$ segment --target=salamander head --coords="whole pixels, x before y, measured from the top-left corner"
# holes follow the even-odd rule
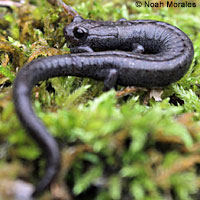
[[[87,38],[89,34],[89,30],[91,26],[91,23],[87,22],[91,20],[86,20],[79,16],[76,16],[71,23],[64,28],[64,35],[68,44],[74,46],[79,46],[87,43]]]
[[[69,44],[69,47],[86,46],[93,47],[94,49],[102,46],[105,47],[108,42],[106,40],[107,38],[110,42],[113,37],[114,40],[117,36],[117,30],[113,24],[114,24],[114,22],[104,21],[97,21],[85,19],[79,16],[76,16],[71,23],[64,28],[64,35],[68,44]],[[107,46],[106,49],[108,48]]]

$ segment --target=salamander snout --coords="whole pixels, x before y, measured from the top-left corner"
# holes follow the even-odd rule
[[[72,40],[74,36],[72,30],[73,29],[70,29],[69,25],[67,26],[65,26],[63,31],[65,38],[67,42],[71,42],[71,40]]]

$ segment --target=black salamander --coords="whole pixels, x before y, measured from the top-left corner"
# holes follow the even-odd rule
[[[179,80],[187,71],[192,61],[194,53],[192,42],[187,35],[177,28],[164,22],[149,20],[141,20],[129,21],[122,19],[116,22],[86,20],[77,15],[72,22],[64,28],[64,33],[67,42],[71,50],[71,54],[51,56],[37,59],[25,65],[19,72],[14,82],[13,94],[16,111],[19,118],[22,124],[44,152],[47,158],[46,170],[44,176],[36,187],[33,196],[41,194],[51,183],[59,169],[60,161],[60,155],[58,145],[42,123],[36,116],[33,110],[30,97],[32,89],[39,81],[43,81],[53,77],[68,76],[86,77],[101,81],[104,81],[104,90],[108,90],[114,87],[118,84],[124,86],[136,86],[150,88],[164,87]]]

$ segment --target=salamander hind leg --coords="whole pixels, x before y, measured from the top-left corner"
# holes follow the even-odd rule
[[[109,72],[107,77],[105,78],[104,83],[103,91],[107,91],[115,87],[116,85],[117,80],[118,76],[118,71],[115,69],[111,69]]]
[[[132,46],[132,52],[137,53],[144,53],[144,47],[138,43],[133,43]]]

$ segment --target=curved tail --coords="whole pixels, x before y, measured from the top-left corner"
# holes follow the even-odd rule
[[[13,95],[16,112],[22,124],[26,130],[31,136],[39,145],[43,152],[47,158],[46,166],[46,170],[44,175],[41,180],[37,185],[33,194],[34,197],[42,193],[48,187],[55,177],[59,170],[60,162],[60,156],[59,149],[57,143],[54,139],[48,132],[44,125],[36,116],[33,110],[31,103],[31,92],[33,87],[40,81],[42,81],[52,77],[65,75],[63,74],[63,67],[67,61],[69,65],[72,64],[69,54],[64,57],[62,56],[54,56],[47,58],[38,59],[24,66],[19,72],[14,82]],[[58,59],[61,57],[63,59]]]

